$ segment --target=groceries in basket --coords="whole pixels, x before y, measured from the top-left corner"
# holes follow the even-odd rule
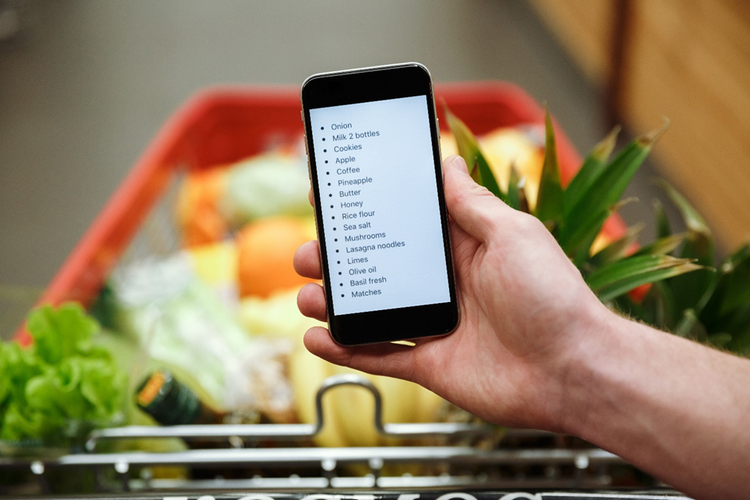
[[[309,184],[305,159],[298,143],[234,163],[190,172],[178,179],[174,224],[181,236],[182,248],[171,254],[124,260],[112,273],[92,312],[107,326],[108,349],[93,346],[88,338],[99,326],[76,305],[66,305],[57,310],[45,307],[31,316],[28,325],[35,343],[28,351],[13,344],[3,345],[1,369],[10,383],[0,388],[1,438],[7,441],[39,440],[70,445],[69,436],[81,437],[84,429],[145,421],[132,404],[143,399],[149,387],[153,398],[169,384],[185,388],[204,407],[220,415],[254,415],[242,422],[315,423],[315,393],[327,376],[348,372],[309,354],[300,342],[306,330],[319,322],[302,316],[295,303],[298,289],[309,281],[295,274],[291,260],[298,246],[315,237],[315,227],[308,199]],[[393,442],[380,437],[372,423],[375,402],[367,391],[351,386],[331,393],[324,398],[326,425],[315,441],[322,446],[382,445]],[[436,395],[412,383],[380,377],[367,376],[384,396],[384,422],[427,422],[446,418],[446,404]],[[542,166],[538,135],[534,129],[501,129],[482,138],[494,167],[508,170],[512,162],[534,182]],[[445,156],[458,152],[450,134],[443,134],[442,147]],[[185,422],[163,417],[164,413],[148,412],[162,425]],[[140,407],[148,408],[158,401],[153,399]],[[222,417],[211,423],[227,422]],[[142,380],[150,380],[138,390]]]
[[[282,215],[303,216],[313,214],[307,198],[309,185],[305,160],[296,148],[290,147],[259,155],[231,165],[221,165],[205,170],[189,172],[181,187],[177,205],[177,221],[183,233],[185,246],[192,247],[228,238],[231,232],[248,222],[266,217]]]
[[[308,280],[297,275],[292,266],[292,258],[299,245],[315,237],[315,226],[308,198],[309,182],[304,154],[297,143],[227,165],[188,172],[178,185],[175,220],[184,247],[172,255],[134,260],[118,267],[107,284],[115,305],[112,317],[116,329],[135,338],[147,357],[149,368],[167,367],[212,407],[226,412],[257,412],[275,423],[315,422],[314,395],[327,376],[347,371],[310,355],[300,342],[306,330],[319,322],[303,317],[296,307],[296,293]],[[340,446],[385,444],[370,421],[375,407],[370,394],[354,387],[331,392],[324,400],[327,425],[316,439],[319,445]],[[442,417],[443,400],[413,383],[369,376],[386,400],[384,420],[388,422],[428,422]],[[501,129],[488,134],[483,140],[500,172],[509,169],[512,161],[532,178],[540,175],[542,158],[536,129]],[[442,146],[445,156],[458,151],[449,133],[444,135]],[[133,375],[142,380],[148,373],[143,366]]]

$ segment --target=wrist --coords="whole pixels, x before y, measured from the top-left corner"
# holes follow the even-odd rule
[[[626,351],[627,344],[633,342],[641,325],[620,316],[597,301],[583,313],[575,326],[576,331],[569,336],[572,343],[561,366],[560,375],[562,399],[557,431],[591,440],[597,419],[602,418],[607,411],[616,409],[617,401],[610,399],[610,384],[615,383],[610,374],[623,371],[611,369],[621,363],[620,355]]]
[[[745,381],[750,377],[750,367],[746,361],[624,318],[607,310],[595,314],[580,333],[576,347],[564,368],[563,394],[558,432],[574,435],[615,454],[639,468],[690,494],[711,498],[723,489],[725,494],[718,496],[744,498],[747,483],[734,479],[747,477],[747,450],[750,445],[750,435],[743,430],[750,404],[746,397]]]

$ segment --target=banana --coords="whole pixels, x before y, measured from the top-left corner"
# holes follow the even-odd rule
[[[445,403],[445,400],[433,392],[420,386],[417,386],[417,399],[416,410],[413,421],[422,423],[433,422],[437,421],[440,410]]]
[[[300,343],[295,350],[290,361],[289,373],[295,396],[295,404],[297,408],[299,418],[301,422],[311,424],[316,422],[315,400],[317,392],[325,379],[333,374],[333,365],[309,353]],[[330,447],[343,447],[349,445],[342,431],[342,426],[339,421],[331,392],[323,397],[323,407],[324,425],[322,431],[316,436],[315,441],[319,446]]]
[[[435,421],[437,411],[443,400],[433,393],[413,383],[394,378],[371,375],[340,367],[334,367],[334,373],[356,373],[368,379],[379,391],[383,400],[382,415],[382,423],[403,423]],[[332,391],[338,418],[345,438],[350,446],[378,446],[400,444],[399,440],[383,438],[377,431],[374,425],[374,415],[375,407],[374,398],[368,390],[358,387],[340,387]]]
[[[289,361],[289,376],[295,395],[295,404],[300,422],[315,424],[315,397],[324,380],[330,376],[345,373],[355,373],[367,378],[380,391],[383,401],[383,423],[434,422],[443,400],[433,393],[413,383],[398,379],[365,374],[351,369],[331,364],[309,353],[302,344],[302,335],[307,328],[320,323],[302,316],[296,308],[296,289],[264,299],[244,299],[240,309],[241,322],[255,335],[267,335],[289,337],[297,343]],[[374,425],[374,398],[367,388],[344,386],[332,389],[323,397],[324,427],[315,440],[318,445],[330,447],[363,446],[377,446],[399,443],[392,439],[387,440],[379,435]]]
[[[363,387],[349,386],[334,388],[331,393],[336,413],[341,426],[341,430],[349,446],[378,446],[380,442],[379,435],[374,425],[374,399],[371,393]],[[343,367],[334,367],[334,373],[354,373],[364,376],[377,385],[374,376],[368,375]]]
[[[252,335],[259,335],[271,337],[281,337],[293,339],[297,344],[301,344],[303,335],[310,327],[324,325],[319,321],[303,316],[297,306],[296,299],[300,286],[292,289],[277,292],[266,298],[250,296],[242,299],[238,311],[238,318],[241,325]]]

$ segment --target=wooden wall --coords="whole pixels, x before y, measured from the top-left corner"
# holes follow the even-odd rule
[[[750,239],[750,2],[745,0],[532,0],[534,7],[593,82],[608,90],[608,101],[617,116],[637,134],[659,126],[664,115],[672,121],[670,129],[654,150],[664,176],[689,198],[708,221],[720,243],[729,250]]]

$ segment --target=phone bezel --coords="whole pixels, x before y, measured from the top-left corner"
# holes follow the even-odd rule
[[[333,314],[333,300],[327,300],[327,313],[329,330],[335,342],[348,346],[409,339],[449,334],[458,325],[458,308],[449,234],[448,220],[443,188],[438,128],[431,77],[427,68],[418,63],[396,64],[312,75],[302,84],[301,95],[309,171],[311,181],[326,296],[332,298],[331,281],[326,256],[327,247],[322,226],[322,209],[317,178],[317,166],[310,122],[310,109],[406,97],[423,96],[427,97],[430,132],[432,139],[435,173],[450,295],[450,302],[435,304],[340,315]]]

